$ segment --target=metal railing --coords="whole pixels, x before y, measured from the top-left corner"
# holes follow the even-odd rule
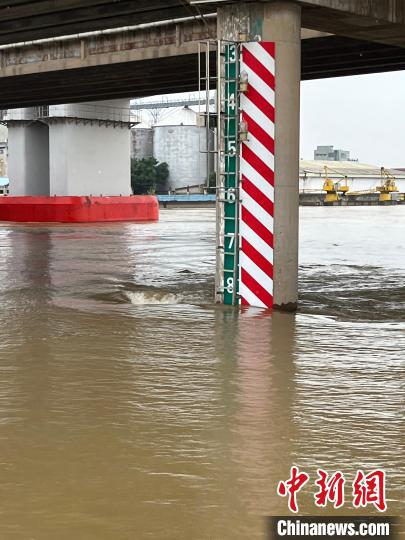
[[[56,105],[17,109],[0,110],[0,121],[4,122],[13,121],[26,121],[47,120],[61,118],[119,123],[132,124],[136,124],[141,122],[140,115],[129,108],[124,108],[90,104],[70,104],[66,105]]]
[[[187,107],[202,105],[206,105],[207,102],[205,98],[199,99],[197,95],[197,98],[191,97],[183,99],[162,99],[159,101],[148,101],[141,99],[134,101],[131,105],[131,110],[147,110],[171,108],[175,108],[189,106]],[[209,106],[215,105],[216,101],[214,97],[209,97]]]

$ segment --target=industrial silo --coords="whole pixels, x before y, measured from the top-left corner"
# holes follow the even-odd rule
[[[142,159],[154,156],[153,155],[153,132],[152,128],[140,124],[131,129],[131,158],[138,159]]]
[[[169,167],[168,189],[173,190],[179,190],[190,187],[196,190],[198,186],[206,185],[207,178],[213,169],[213,153],[209,154],[209,158],[207,161],[207,133],[205,127],[197,127],[197,114],[192,110],[186,107],[179,112],[177,117],[167,118],[164,125],[160,124],[155,126],[153,139],[154,157],[160,162],[166,162]],[[214,135],[210,132],[209,139],[211,151],[214,144]],[[174,123],[167,125],[170,120]],[[176,119],[180,124],[175,124]]]

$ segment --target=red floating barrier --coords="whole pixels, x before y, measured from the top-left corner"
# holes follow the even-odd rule
[[[159,217],[159,204],[157,198],[151,195],[136,195],[134,196],[102,196],[98,197],[92,196],[25,196],[21,197],[9,196],[0,197],[0,221],[56,223],[78,223],[132,221],[157,221]]]

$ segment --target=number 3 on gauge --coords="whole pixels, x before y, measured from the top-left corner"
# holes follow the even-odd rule
[[[235,45],[231,45],[229,48],[229,62],[233,62],[232,63],[236,61],[236,47]]]

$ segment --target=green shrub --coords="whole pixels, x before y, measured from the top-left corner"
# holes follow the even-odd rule
[[[133,194],[153,194],[157,192],[165,190],[167,180],[169,173],[168,165],[164,162],[160,163],[153,157],[138,159],[131,159],[131,183]]]

